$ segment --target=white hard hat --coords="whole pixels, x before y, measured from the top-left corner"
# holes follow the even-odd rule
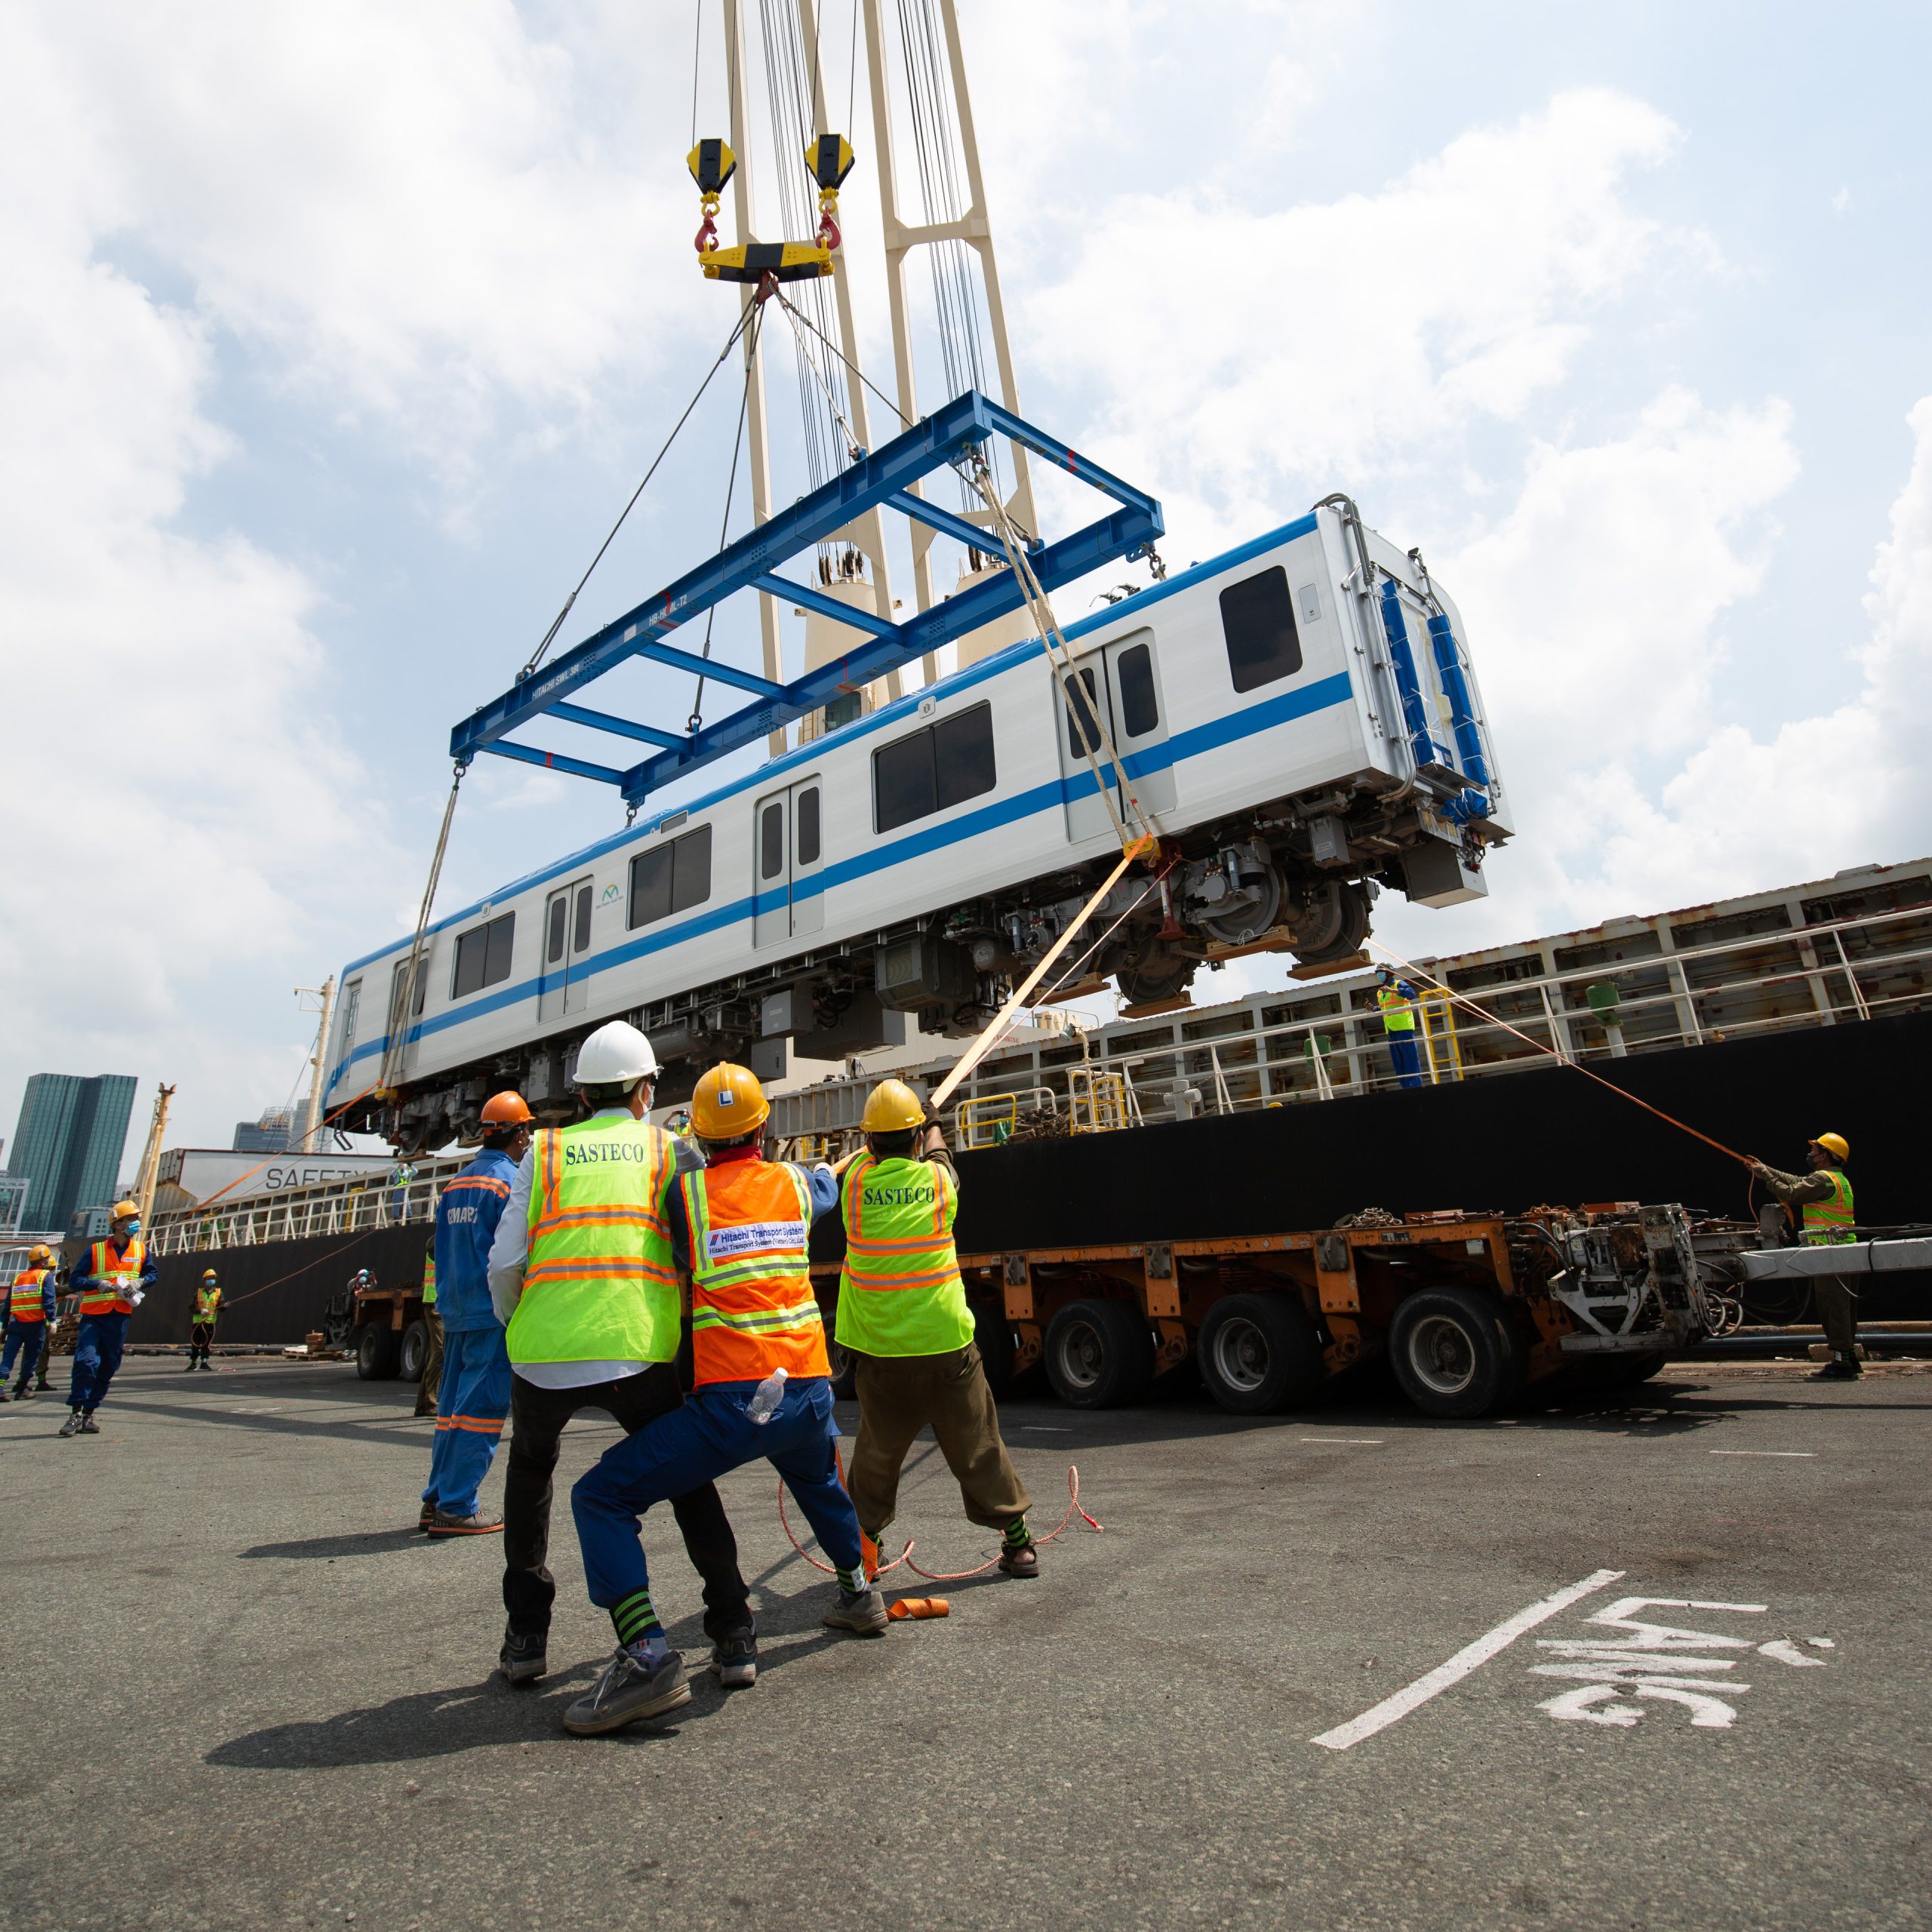
[[[607,1023],[589,1035],[579,1049],[574,1079],[579,1087],[629,1083],[662,1072],[650,1041],[644,1032],[626,1021],[616,1020]]]

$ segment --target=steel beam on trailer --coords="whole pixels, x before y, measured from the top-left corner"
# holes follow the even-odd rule
[[[974,391],[958,397],[596,633],[455,727],[451,755],[464,763],[483,750],[620,785],[633,804],[669,778],[699,767],[1020,605],[1023,599],[1010,574],[992,577],[900,625],[777,576],[776,566],[882,506],[896,509],[965,543],[989,549],[987,532],[909,494],[909,485],[964,456],[998,432],[1112,498],[1119,508],[1053,545],[1029,540],[1033,568],[1047,590],[1133,550],[1162,534],[1159,503]],[[854,654],[787,685],[666,644],[665,636],[740,589],[755,586],[795,600],[872,637]],[[685,737],[569,703],[577,688],[636,656],[744,690],[761,701]],[[622,772],[509,741],[506,734],[529,719],[546,715],[663,747],[657,755]]]

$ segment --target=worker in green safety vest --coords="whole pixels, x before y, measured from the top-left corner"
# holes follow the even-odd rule
[[[928,1425],[961,1489],[968,1519],[1002,1533],[999,1568],[1015,1578],[1038,1575],[1038,1553],[1025,1517],[1031,1500],[1004,1444],[965,1295],[952,1234],[958,1200],[958,1177],[938,1128],[928,1125],[921,1100],[903,1081],[889,1078],[869,1095],[861,1122],[868,1143],[843,1169],[841,1203],[847,1246],[835,1313],[835,1340],[856,1358],[855,1388],[861,1414],[848,1480],[871,1571],[876,1574],[878,1539],[894,1518],[901,1468],[913,1439]]]
[[[211,1268],[205,1271],[195,1295],[191,1337],[186,1371],[209,1368],[209,1355],[223,1297],[217,1271]]]
[[[1416,988],[1385,968],[1378,971],[1376,999],[1391,1057],[1401,1086],[1406,1088],[1418,1088],[1424,1084],[1416,1035]]]
[[[1826,1133],[1807,1143],[1807,1172],[1801,1175],[1780,1173],[1754,1159],[1750,1164],[1753,1177],[1787,1207],[1801,1208],[1801,1242],[1805,1245],[1835,1244],[1857,1241],[1852,1184],[1844,1171],[1850,1152],[1847,1140],[1837,1133]],[[1812,1277],[1814,1300],[1832,1356],[1810,1380],[1856,1380],[1862,1372],[1857,1349],[1857,1291],[1841,1275]]]
[[[426,1247],[421,1299],[428,1339],[414,1413],[417,1418],[437,1414],[445,1355],[444,1329],[436,1305],[437,1291],[433,1235]]]

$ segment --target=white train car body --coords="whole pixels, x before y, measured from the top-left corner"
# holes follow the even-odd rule
[[[541,1114],[562,1112],[574,1043],[608,1017],[638,1019],[685,1084],[709,1063],[785,1038],[816,1058],[884,1043],[881,1016],[903,1012],[955,1034],[971,1032],[1118,854],[1113,823],[1041,644],[1013,646],[515,882],[432,926],[392,1100],[375,1097],[411,950],[407,937],[346,966],[328,1054],[328,1109],[411,1148],[468,1129],[488,1092],[516,1084]],[[1327,507],[1108,607],[1066,632],[1077,671],[1173,863],[1164,894],[1148,894],[1098,958],[1131,998],[1179,998],[1201,960],[1269,943],[1312,960],[1353,955],[1378,884],[1438,905],[1479,894],[1485,851],[1509,836],[1506,808],[1458,613],[1415,558],[1364,530],[1349,507]],[[1484,813],[1470,817],[1457,801],[1471,780],[1415,755],[1380,586],[1390,583],[1405,614],[1413,666],[1442,748],[1458,698],[1431,651],[1427,617],[1447,619],[1465,681],[1463,751],[1481,744]]]

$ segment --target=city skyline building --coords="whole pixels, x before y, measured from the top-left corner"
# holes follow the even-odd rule
[[[11,1172],[29,1181],[21,1222],[34,1229],[65,1229],[78,1212],[112,1204],[138,1084],[133,1075],[82,1076],[38,1072],[29,1077],[13,1141]]]

